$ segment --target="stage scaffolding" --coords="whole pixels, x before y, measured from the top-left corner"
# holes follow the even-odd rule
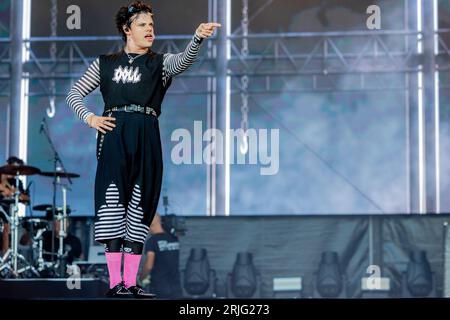
[[[435,116],[440,107],[435,104],[438,91],[450,88],[450,29],[436,29],[434,7],[437,2],[427,0],[405,1],[404,30],[374,30],[323,32],[253,33],[243,35],[242,26],[226,33],[229,23],[227,19],[231,4],[231,0],[209,0],[209,19],[222,23],[221,33],[206,42],[196,63],[189,71],[179,76],[169,91],[168,95],[208,95],[208,127],[224,130],[230,110],[222,107],[226,102],[226,94],[242,94],[242,77],[247,75],[250,80],[246,91],[252,104],[258,104],[258,100],[265,96],[285,93],[300,94],[307,92],[374,91],[396,90],[405,93],[404,107],[408,115],[407,147],[410,153],[406,165],[410,170],[409,204],[411,212],[431,213],[439,212],[439,168],[436,161],[439,118]],[[64,99],[71,84],[80,77],[99,52],[93,51],[93,47],[102,48],[101,52],[113,52],[118,50],[122,43],[118,36],[55,37],[32,37],[27,40],[12,35],[0,39],[0,98],[6,99],[10,96],[9,131],[9,153],[17,153],[20,131],[17,122],[20,111],[19,86],[23,79],[29,79],[30,85],[29,97],[52,97],[60,102]],[[229,215],[229,187],[227,183],[227,172],[224,166],[210,165],[208,169],[207,208],[210,215]],[[154,49],[160,52],[181,52],[193,35],[183,35],[159,36]],[[19,0],[17,7],[12,6],[12,29],[16,30],[22,18]],[[26,45],[30,59],[21,67],[15,49]],[[250,12],[249,23],[275,1],[267,0],[254,12]],[[248,42],[248,52],[242,53],[243,38]],[[48,50],[56,43],[57,53],[52,57]],[[242,5],[242,1],[233,1],[233,5]],[[420,14],[422,23],[417,23]],[[229,77],[230,88],[226,86]],[[340,81],[345,76],[347,81]]]

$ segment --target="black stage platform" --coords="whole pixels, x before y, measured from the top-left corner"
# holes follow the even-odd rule
[[[92,299],[105,298],[105,294],[109,288],[108,283],[100,279],[84,278],[74,280],[70,278],[40,278],[38,279],[4,279],[0,280],[0,299]]]

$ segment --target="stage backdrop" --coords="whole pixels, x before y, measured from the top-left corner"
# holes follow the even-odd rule
[[[408,135],[409,108],[418,108],[413,105],[407,107],[407,93],[402,90],[292,93],[299,84],[298,80],[283,82],[278,93],[264,92],[250,96],[249,127],[256,129],[279,130],[279,150],[275,174],[262,176],[261,170],[264,166],[258,157],[258,163],[231,166],[230,210],[233,215],[280,214],[411,213],[409,188],[410,178]],[[75,215],[93,215],[93,186],[96,167],[95,148],[95,132],[75,117],[66,104],[64,95],[56,96],[56,115],[49,119],[45,111],[49,106],[49,99],[43,95],[42,85],[48,86],[48,82],[36,81],[30,83],[32,92],[42,92],[29,97],[28,163],[44,170],[52,170],[52,153],[47,141],[39,131],[41,120],[46,118],[53,142],[68,171],[81,174],[81,178],[73,180],[68,198]],[[206,215],[206,164],[176,165],[170,155],[178,142],[170,141],[175,129],[185,129],[193,135],[195,121],[201,121],[205,131],[207,120],[207,96],[203,94],[174,94],[176,88],[182,84],[176,77],[162,108],[160,122],[164,159],[163,195],[168,197],[170,213],[182,215]],[[367,16],[365,10],[374,1],[328,1],[325,6],[322,1],[273,1],[250,21],[250,33],[272,32],[333,31],[364,30]],[[58,2],[58,35],[116,35],[113,17],[117,9],[127,1],[62,1]],[[192,34],[199,23],[207,20],[208,10],[206,0],[190,1],[188,6],[180,6],[177,0],[154,1],[156,34]],[[449,89],[442,89],[440,93],[441,113],[441,210],[445,212],[450,210],[450,199],[445,196],[450,190],[450,150],[448,116]],[[404,1],[385,0],[376,2],[383,10],[383,30],[404,30]],[[50,36],[50,0],[33,1],[31,36]],[[52,187],[50,178],[32,177],[34,185],[31,190],[34,204],[50,203]],[[72,4],[78,5],[82,13],[82,29],[71,31],[66,28],[66,7]],[[239,129],[241,120],[240,92],[234,91],[231,97],[231,129]],[[83,51],[93,57],[103,53],[107,46],[101,43],[78,43]],[[439,25],[447,28],[450,21],[450,9],[446,1],[440,1]],[[102,112],[103,102],[97,91],[84,101],[96,113]],[[240,27],[241,1],[233,1],[232,30]],[[402,81],[404,74],[382,75],[378,80],[395,85]],[[65,79],[56,82],[57,92],[68,92],[72,83]],[[250,15],[254,14],[266,1],[250,1]],[[48,56],[48,48],[38,45],[32,49],[42,57]],[[201,88],[206,89],[205,79],[188,78]],[[307,53],[310,46],[299,42],[297,53]],[[251,89],[264,89],[264,85],[250,78]],[[275,150],[271,144],[269,135],[267,150],[260,146],[268,155]],[[352,81],[343,76],[337,86]],[[1,113],[0,126],[4,124],[4,112]],[[208,144],[203,141],[201,153]],[[165,209],[160,201],[159,212]],[[357,45],[348,40],[347,46]],[[57,203],[61,203],[60,190]],[[202,55],[207,52],[204,44]],[[158,39],[154,48],[158,51]],[[257,48],[250,49],[257,53]]]
[[[273,297],[273,279],[283,277],[301,277],[303,286],[302,297],[314,297],[313,284],[323,252],[332,251],[337,252],[341,274],[346,276],[347,298],[361,298],[365,294],[361,288],[361,279],[373,275],[368,266],[373,265],[379,266],[381,276],[390,278],[391,292],[383,293],[377,297],[405,297],[402,287],[402,274],[407,271],[411,253],[415,251],[424,251],[434,277],[435,294],[442,296],[445,290],[448,298],[450,285],[448,231],[444,226],[449,223],[450,215],[350,215],[237,216],[227,217],[210,217],[188,216],[184,217],[185,234],[179,237],[180,245],[180,270],[185,269],[192,249],[206,249],[210,267],[216,271],[218,295],[224,294],[225,284],[228,274],[232,272],[238,252],[247,252],[252,254],[254,266],[261,276],[261,297],[268,298]],[[71,225],[73,231],[83,240],[83,252],[89,253],[89,247],[93,245],[93,228],[92,218],[76,217]]]

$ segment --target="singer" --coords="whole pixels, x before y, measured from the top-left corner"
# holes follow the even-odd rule
[[[185,71],[197,58],[203,39],[212,36],[216,28],[221,26],[217,23],[203,23],[199,25],[185,51],[177,54],[152,52],[151,48],[155,38],[152,7],[140,1],[136,1],[126,7],[121,7],[115,16],[116,26],[124,41],[124,48],[115,54],[101,55],[91,64],[85,73],[72,87],[66,99],[67,103],[84,122],[98,131],[96,156],[98,161],[95,182],[95,239],[105,245],[105,251],[110,279],[110,289],[107,293],[107,297],[118,297],[132,295],[137,298],[149,297],[136,283],[136,278],[145,240],[157,208],[160,195],[163,165],[158,118],[161,113],[161,104],[173,77]],[[102,116],[97,116],[83,104],[83,98],[99,86],[105,104]],[[123,259],[123,279],[120,273]]]

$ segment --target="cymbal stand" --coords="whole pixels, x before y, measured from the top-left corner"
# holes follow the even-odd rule
[[[4,260],[5,262],[10,253],[10,250],[8,250],[2,255],[4,256],[0,256],[0,266],[3,266],[4,264]],[[7,213],[4,210],[2,206],[0,206],[0,213],[3,215],[10,225],[11,225],[11,219]],[[5,226],[3,224],[2,226],[2,234],[4,231]],[[5,268],[0,267],[0,271],[4,269]]]
[[[67,235],[66,225],[67,217],[67,187],[63,183],[59,183],[60,178],[58,176],[58,184],[61,185],[63,196],[63,211],[58,211],[57,218],[59,222],[60,227],[58,237],[59,235],[59,246],[57,256],[60,277],[64,275],[66,271],[64,268],[65,267],[64,260],[65,256],[64,247],[64,240]]]
[[[5,263],[0,268],[0,272],[6,268],[10,270],[14,276],[18,276],[25,271],[30,270],[39,277],[39,274],[34,267],[30,265],[22,255],[18,253],[18,238],[19,218],[18,214],[19,208],[19,197],[20,193],[19,186],[19,172],[17,172],[15,176],[15,183],[14,204],[10,205],[10,212],[11,220],[10,218],[11,230],[11,248],[6,252],[3,263]],[[24,266],[20,269],[18,269],[18,261],[20,260]]]
[[[53,154],[54,176],[53,186],[52,209],[52,219],[56,219],[56,192],[57,184],[59,184],[60,179],[55,172],[60,171],[67,173],[63,163],[51,139],[46,121],[44,121],[44,126],[42,127],[42,131],[47,139],[52,150]],[[54,253],[55,245],[55,239],[54,228],[52,228],[51,243],[51,252]],[[72,184],[71,177],[67,176],[69,183]],[[52,262],[54,262],[54,256],[52,253]],[[63,277],[65,273],[60,273],[60,276]],[[61,245],[58,252],[63,249]],[[61,265],[60,261],[56,262]],[[64,204],[64,208],[67,206]]]
[[[43,240],[42,236],[45,231],[45,229],[39,229],[37,232],[35,237],[33,237],[33,250],[37,249],[38,253],[37,263],[37,267],[39,272],[45,269],[45,262],[43,258]]]

